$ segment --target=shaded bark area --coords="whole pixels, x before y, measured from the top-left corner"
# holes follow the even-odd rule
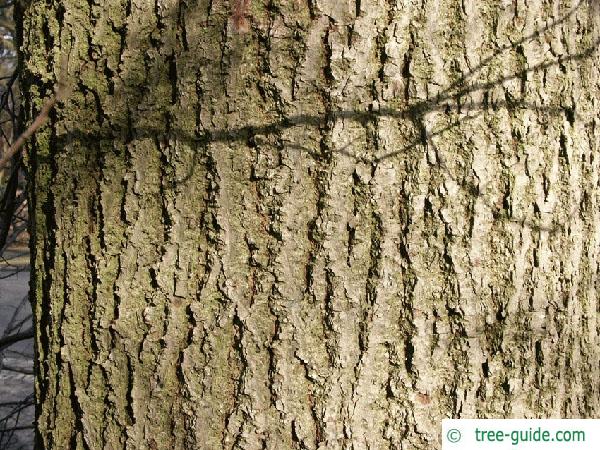
[[[49,125],[38,131],[28,149],[33,252],[32,298],[36,327],[37,446],[41,449],[428,449],[438,447],[442,417],[591,417],[599,415],[598,251],[600,247],[598,127],[598,10],[592,1],[464,2],[455,0],[393,1],[253,1],[33,0],[19,10],[26,117],[32,121],[57,80],[64,78],[72,93],[53,113]]]

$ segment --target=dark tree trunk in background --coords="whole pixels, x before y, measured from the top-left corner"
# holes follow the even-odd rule
[[[18,9],[26,120],[31,121],[61,79],[70,92],[28,146],[33,253],[32,292],[36,332],[37,446],[41,449],[438,449],[442,417],[599,417],[599,261],[600,244],[599,13],[594,1],[405,1],[105,0],[33,0]]]

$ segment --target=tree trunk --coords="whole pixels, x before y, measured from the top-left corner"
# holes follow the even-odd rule
[[[600,413],[599,263],[600,235],[599,18],[594,1],[337,1],[166,0],[30,1],[18,9],[26,121],[32,121],[59,81],[67,95],[28,146],[33,253],[32,294],[36,334],[37,449],[439,449],[442,418],[597,417]]]

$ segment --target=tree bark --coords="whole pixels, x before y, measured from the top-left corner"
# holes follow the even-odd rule
[[[38,449],[439,449],[442,418],[586,418],[600,415],[599,322],[600,203],[598,9],[595,1],[338,1],[160,0],[30,1],[18,7],[25,122],[31,123],[59,81],[71,91],[28,145],[32,247],[32,298],[35,322],[37,437]]]

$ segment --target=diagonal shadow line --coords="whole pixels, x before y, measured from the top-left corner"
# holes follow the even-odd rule
[[[462,84],[460,80],[452,84],[430,99],[418,101],[401,109],[381,108],[375,111],[334,111],[321,116],[302,114],[286,117],[266,125],[246,125],[233,129],[197,132],[193,136],[188,132],[186,136],[176,130],[169,130],[176,136],[192,142],[204,143],[224,141],[234,141],[244,139],[251,135],[275,133],[283,129],[298,125],[322,126],[329,121],[345,118],[365,123],[375,116],[390,117],[400,117],[419,116],[431,111],[447,108],[448,105],[442,103],[473,92],[492,88],[505,82],[522,77],[527,74],[548,68],[552,66],[572,61],[578,61],[590,56],[597,50],[600,43],[599,37],[589,48],[579,53],[565,56],[552,61],[544,62],[489,82],[472,84],[464,87],[451,95],[450,91]],[[498,52],[486,59],[464,76],[461,80],[467,79],[479,70],[492,58],[498,56],[501,52],[534,38],[543,32],[568,20],[586,0],[580,0],[578,4],[567,14],[534,33],[523,38],[511,45],[502,47]],[[103,138],[102,131],[95,133],[73,130],[66,133],[71,139],[85,138]],[[136,137],[149,137],[159,132],[165,132],[165,129],[135,128]],[[118,124],[109,131],[105,137],[114,138],[116,134],[110,133],[119,131]],[[536,109],[542,108],[535,105]]]
[[[390,117],[414,119],[432,111],[447,109],[449,105],[442,103],[473,92],[491,88],[510,80],[521,78],[528,73],[545,69],[552,66],[570,61],[577,61],[588,57],[596,51],[600,41],[599,37],[591,47],[582,52],[539,64],[489,82],[472,84],[461,89],[452,95],[448,92],[457,87],[462,81],[455,82],[430,99],[418,101],[401,109],[381,108],[375,111],[334,111],[321,116],[302,114],[286,117],[266,125],[246,125],[231,129],[210,131],[182,132],[182,130],[172,129],[168,131],[157,128],[135,128],[133,138],[151,137],[159,133],[171,134],[175,137],[188,142],[193,142],[204,145],[214,142],[224,142],[239,141],[257,134],[266,134],[277,133],[284,129],[299,125],[307,125],[320,127],[338,119],[348,119],[363,123],[370,121],[375,117]],[[467,79],[479,70],[492,58],[498,56],[501,52],[534,38],[543,32],[564,22],[575,13],[586,0],[581,0],[566,15],[552,22],[543,28],[530,35],[524,37],[509,46],[505,46],[493,55],[489,57],[468,73],[461,80]],[[105,138],[113,139],[120,133],[120,128],[116,123],[112,128],[94,133],[88,131],[72,130],[62,136],[58,136],[58,141],[101,139]],[[461,109],[476,108],[478,105],[461,105]],[[517,102],[506,102],[507,106],[517,107]],[[537,110],[542,110],[544,106],[534,105],[529,105]],[[485,108],[489,105],[481,103],[481,108]],[[492,102],[492,106],[499,103]]]
[[[569,61],[577,61],[591,56],[597,49],[600,42],[599,37],[592,46],[581,52],[538,64],[520,71],[489,82],[471,84],[452,94],[448,93],[460,83],[454,83],[433,98],[419,101],[402,109],[384,108],[366,111],[333,111],[320,116],[308,114],[300,114],[284,118],[266,125],[246,125],[233,129],[225,129],[192,134],[171,129],[167,134],[172,134],[178,139],[189,142],[194,142],[202,146],[214,142],[229,142],[240,141],[261,134],[275,134],[284,129],[299,125],[322,127],[338,119],[348,119],[364,124],[379,117],[406,118],[414,122],[419,122],[426,113],[441,110],[447,110],[456,98],[473,92],[492,88],[510,80],[522,78],[528,73],[539,71]],[[567,20],[582,4],[584,0],[581,1],[566,15],[532,34],[521,39],[514,44],[502,48],[463,77],[463,80],[469,77],[485,65],[485,63],[503,51],[537,36],[542,32]],[[517,100],[513,101],[491,102],[492,110],[503,107],[515,109],[525,108],[559,114],[565,112],[564,108],[532,104]],[[79,139],[86,140],[108,138],[114,138],[114,132],[118,132],[119,128],[113,128],[103,137],[101,132],[95,133],[71,131],[60,137],[57,141]],[[414,148],[422,141],[422,137],[399,150],[375,158],[371,162],[376,163]],[[134,138],[155,137],[158,132],[166,132],[161,129],[145,128],[136,128]],[[461,105],[458,112],[490,108],[488,102]],[[190,177],[197,162],[197,152],[195,152],[190,173],[172,184],[182,183]],[[318,154],[300,145],[286,144],[288,148],[308,151],[313,156]],[[460,124],[460,121],[436,132],[428,138],[442,133]],[[346,150],[350,144],[336,151],[351,157],[357,158]],[[480,114],[461,119],[471,120]]]
[[[575,14],[586,0],[580,0],[565,16],[550,22],[550,23],[529,35],[525,36],[509,45],[502,46],[489,56],[480,61],[480,63],[466,73],[458,80],[452,83],[439,94],[446,95],[455,88],[463,84],[468,79],[484,68],[487,64],[506,50],[514,49],[527,42],[536,38],[546,31],[563,23]]]
[[[510,75],[505,76],[489,82],[472,84],[451,95],[449,94],[435,96],[435,99],[425,100],[414,104],[407,108],[411,113],[416,114],[433,110],[436,104],[451,99],[469,94],[473,92],[489,89],[500,85],[507,81],[523,78],[525,75],[552,67],[563,63],[582,60],[589,57],[597,50],[600,43],[600,38],[597,38],[590,47],[581,52],[551,61],[540,63]]]
[[[438,104],[442,101],[470,92],[484,88],[476,84],[471,87],[465,88],[457,94],[448,95],[449,90],[455,89],[456,85],[450,86],[443,91],[441,96],[434,100],[419,102],[403,111],[383,110],[365,113],[348,111],[339,113],[335,112],[322,118],[313,116],[295,116],[300,118],[299,124],[313,124],[318,127],[330,120],[345,116],[351,119],[361,121],[369,121],[378,116],[402,117],[411,116],[421,116],[427,112],[441,109],[447,107]],[[206,144],[211,142],[222,141],[240,140],[261,131],[261,127],[246,126],[231,130],[223,130],[212,133],[208,132],[202,135],[189,136],[190,141]],[[271,133],[295,125],[295,118],[287,118],[262,128],[263,132]],[[94,134],[86,133],[80,133],[88,141],[94,138]],[[141,132],[156,135],[158,130],[145,129]],[[489,83],[484,83],[483,86],[492,86],[499,81]],[[383,155],[380,159],[392,157],[394,155]],[[460,84],[473,75],[467,75]],[[175,132],[183,135],[182,130],[174,130]],[[345,152],[349,145],[340,149]],[[561,63],[560,61],[549,64],[550,65]],[[510,78],[519,78],[518,74]],[[474,73],[482,69],[476,68]],[[416,143],[409,148],[415,148]],[[437,134],[443,133],[440,129]],[[507,77],[503,80],[511,79]],[[195,156],[199,152],[194,152]],[[464,120],[473,120],[469,118]]]
[[[373,159],[359,157],[347,150],[358,138],[351,141],[343,147],[334,151],[335,153],[339,153],[352,158],[357,161],[376,164],[384,160],[407,152],[421,145],[432,145],[433,138],[467,122],[475,119],[483,115],[486,111],[480,111],[473,115],[463,117],[447,126],[426,135],[425,142],[421,139],[414,139],[412,142],[398,150],[394,151]],[[565,228],[567,221],[550,226],[541,225],[534,220],[507,216],[503,217],[495,214],[494,219],[518,224],[522,227],[526,227],[538,232],[545,231],[551,235]],[[456,182],[459,187],[473,197],[481,197],[484,204],[492,210],[496,208],[489,200],[479,194],[481,187],[472,182],[465,180],[459,180],[446,165],[442,159],[439,159],[438,165],[450,178]],[[304,151],[314,156],[318,156],[308,148],[297,144],[284,143],[284,148]],[[568,217],[573,215],[579,209],[578,205],[574,205]],[[556,108],[561,112],[563,110]]]
[[[409,108],[402,110],[396,110],[389,108],[383,108],[377,111],[358,112],[354,111],[337,111],[326,117],[322,118],[310,115],[299,115],[270,124],[262,126],[245,126],[232,131],[224,130],[201,136],[182,135],[183,133],[177,133],[177,138],[185,142],[206,145],[212,142],[226,142],[246,140],[253,136],[264,134],[274,134],[285,128],[301,125],[323,126],[328,120],[347,119],[353,120],[365,124],[380,117],[404,118],[416,123],[423,119],[421,115],[412,115],[408,112]],[[465,116],[445,127],[426,135],[428,140],[464,123],[480,116],[491,108],[492,111],[503,109],[526,109],[554,114],[564,114],[565,108],[541,105],[517,100],[513,102],[506,101],[473,103],[461,106],[461,112],[480,111],[478,114]],[[356,139],[339,149],[333,149],[331,153],[339,153],[365,163],[377,163],[413,149],[424,144],[422,137],[415,139],[400,149],[374,158],[359,157],[347,150]],[[112,136],[102,136],[97,133],[80,133],[73,131],[62,137],[62,140],[89,140],[92,136],[95,140],[112,139]],[[168,184],[171,188],[190,179],[198,162],[198,152],[194,152],[193,159],[189,172],[183,177]],[[303,151],[315,158],[323,157],[323,155],[302,145],[285,142],[284,148]],[[155,137],[156,129],[137,129],[137,137]],[[434,111],[448,111],[449,103],[433,106],[427,110],[422,111],[422,114]],[[578,114],[572,111],[573,118],[579,118]]]
[[[419,146],[426,145],[433,145],[433,138],[467,122],[475,119],[485,114],[485,110],[481,110],[473,115],[467,115],[446,126],[427,134],[424,142],[423,138],[415,139],[400,149],[372,159],[359,157],[347,150],[357,139],[354,139],[343,147],[334,151],[364,163],[372,163],[376,164],[384,160],[407,152]],[[551,235],[564,229],[568,220],[563,223],[558,223],[551,226],[541,225],[536,221],[527,219],[507,216],[501,217],[494,215],[495,220],[502,220],[515,223],[538,232],[545,231]],[[493,210],[495,206],[479,194],[481,187],[472,182],[465,180],[459,180],[446,165],[441,158],[437,164],[451,179],[455,181],[460,188],[465,191],[471,196],[482,197],[482,200],[487,207]],[[307,148],[297,144],[292,144],[286,143],[284,148],[301,150],[316,156],[314,152]],[[550,112],[563,113],[563,108],[541,107],[540,109]],[[569,217],[573,215],[579,209],[578,205],[574,205],[570,212]]]
[[[333,150],[332,153],[338,153],[354,159],[354,160],[369,164],[370,163],[376,164],[382,161],[406,152],[424,144],[423,140],[420,138],[416,138],[402,148],[375,158],[360,157],[347,150],[359,138],[356,138],[341,148]],[[461,117],[459,120],[447,126],[433,132],[427,135],[428,138],[440,135],[447,131],[475,118],[483,114],[483,110],[472,116]],[[317,153],[308,148],[301,145],[285,142],[284,148],[304,151],[312,156],[319,156]]]
[[[476,103],[466,106],[462,106],[461,110],[467,112],[476,110],[480,112],[474,115],[467,115],[445,127],[427,134],[428,139],[442,134],[450,129],[481,116],[488,110],[489,105],[482,103]],[[514,103],[506,101],[494,103],[494,108],[499,109],[508,108],[531,110],[546,112],[552,114],[560,114],[564,113],[564,108],[548,106],[538,105],[531,103],[518,101]],[[415,140],[415,141],[399,150],[387,153],[371,160],[376,163],[395,156],[422,144],[422,140]],[[440,107],[427,111],[429,112],[443,109]],[[577,113],[573,113],[575,118],[579,117]],[[347,156],[353,156],[349,154]]]
[[[591,47],[579,53],[567,56],[554,61],[544,62],[510,75],[505,76],[489,82],[470,85],[453,95],[437,96],[433,99],[420,101],[403,109],[381,108],[375,111],[353,111],[349,110],[335,111],[322,117],[306,114],[295,115],[269,124],[256,126],[248,125],[229,130],[222,130],[207,133],[203,140],[207,140],[211,142],[239,140],[251,135],[275,133],[283,129],[298,125],[307,125],[320,126],[337,119],[348,119],[366,123],[376,116],[382,117],[403,118],[414,116],[421,116],[426,113],[447,108],[447,104],[439,104],[442,102],[477,91],[489,89],[508,81],[520,78],[524,75],[551,67],[565,62],[582,60],[592,55],[597,50],[600,43],[599,37]],[[536,109],[545,109],[549,111],[551,107],[545,107],[541,105],[531,105]],[[466,109],[473,106],[466,105],[460,107]],[[508,102],[503,102],[508,106],[515,106]],[[556,108],[556,111],[560,110],[564,112],[564,108]]]
[[[420,107],[428,103],[424,102],[419,105],[402,109],[382,108],[372,111],[358,111],[346,110],[336,111],[321,117],[308,114],[300,114],[279,120],[266,125],[246,125],[233,129],[208,132],[200,136],[175,132],[176,137],[189,142],[195,142],[201,144],[207,144],[215,142],[227,142],[248,140],[251,136],[274,134],[284,129],[288,129],[297,126],[306,125],[318,127],[323,126],[328,122],[340,119],[347,119],[365,124],[377,118],[394,118],[414,120],[429,112],[440,111],[446,111],[453,104],[447,103],[439,105],[430,102],[431,107],[425,108]],[[561,114],[565,113],[565,108],[537,104],[515,100],[516,101],[482,102],[461,105],[461,111],[497,109],[527,109],[554,114]],[[108,134],[104,136],[99,133],[90,133],[71,131],[61,138],[66,139],[85,140],[91,137],[95,139],[112,139],[114,136]],[[137,138],[153,137],[158,130],[151,128],[137,128]],[[573,111],[573,117],[580,117],[577,113]],[[377,158],[379,160],[384,159],[388,155]]]
[[[300,125],[323,126],[327,120],[348,119],[363,123],[369,122],[381,117],[403,118],[418,123],[422,117],[411,116],[406,110],[398,110],[383,108],[378,111],[359,112],[351,111],[338,111],[325,118],[308,115],[300,115],[264,126],[246,126],[234,131],[219,131],[202,137],[178,134],[177,138],[192,143],[206,145],[212,142],[227,142],[245,140],[257,135],[276,133],[282,129]],[[333,149],[331,153],[339,153],[365,163],[377,163],[413,149],[423,144],[423,138],[416,138],[400,149],[374,158],[360,157],[347,150],[357,139],[353,140],[340,149]],[[565,108],[541,105],[519,101],[512,102],[501,101],[491,103],[492,111],[503,108],[510,109],[527,109],[555,114],[563,114]],[[440,135],[453,128],[478,117],[490,108],[490,104],[481,102],[461,106],[461,111],[466,112],[478,110],[478,114],[465,116],[445,127],[428,134],[428,138]],[[71,132],[61,139],[66,140],[89,140],[92,136],[95,140],[112,139],[112,136],[101,136],[97,134]],[[319,158],[324,155],[303,145],[285,142],[283,148],[303,151],[315,158]],[[198,162],[198,152],[194,152],[191,167],[187,174],[169,184],[171,188],[190,179],[193,174],[194,168]],[[138,137],[154,137],[157,130],[151,129],[138,129]],[[431,108],[426,112],[437,111],[447,111],[451,104],[443,104]],[[578,114],[573,111],[573,118],[579,118]]]
[[[598,45],[600,45],[600,38],[597,38],[590,47],[583,51],[575,54],[564,57],[559,57],[556,61],[540,63],[509,76],[502,77],[494,81],[484,83],[474,84],[465,89],[458,91],[457,95],[459,96],[467,93],[490,88],[496,85],[502,84],[503,82],[515,79],[520,78],[529,73],[542,70],[560,64],[567,62],[578,61],[586,58],[590,56],[598,49]]]

